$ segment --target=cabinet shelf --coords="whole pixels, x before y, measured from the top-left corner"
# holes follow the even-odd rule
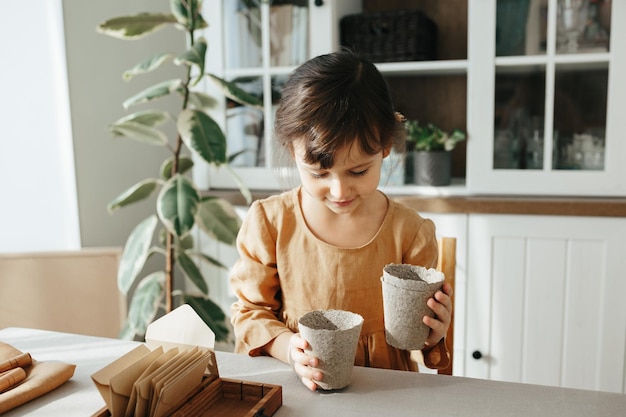
[[[376,66],[383,74],[390,75],[451,75],[466,74],[468,67],[468,60],[437,60],[435,61],[398,62],[384,63],[377,63]]]
[[[283,75],[287,75],[293,71],[297,67],[293,66],[289,66],[287,67],[275,67],[265,68],[261,67],[243,68],[230,69],[224,70],[225,77],[229,79],[233,79],[239,77],[247,77],[256,76],[261,77],[268,74],[271,76],[276,75],[282,76]]]
[[[498,69],[505,67],[518,67],[521,69],[528,69],[534,67],[544,66],[551,62],[558,64],[563,64],[576,69],[607,69],[611,58],[609,53],[594,53],[592,54],[557,55],[552,57],[540,55],[530,56],[496,57],[495,64]]]
[[[468,60],[435,60],[433,61],[417,61],[376,63],[377,68],[383,73],[389,75],[451,75],[466,74],[468,67]],[[289,75],[297,66],[287,66],[285,67],[272,67],[266,68],[262,67],[240,68],[228,69],[224,70],[224,75],[229,79],[245,76],[263,76],[264,74],[277,75]]]

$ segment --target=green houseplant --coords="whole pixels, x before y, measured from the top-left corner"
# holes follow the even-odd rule
[[[459,129],[454,129],[450,132],[445,132],[440,128],[431,123],[421,126],[417,120],[405,120],[405,126],[409,147],[412,151],[410,157],[412,157],[413,167],[413,179],[416,184],[421,185],[442,186],[451,184],[451,151],[456,147],[457,143],[466,139],[466,134]]]
[[[243,105],[261,106],[261,102],[235,85],[204,71],[207,41],[196,33],[208,25],[202,14],[202,0],[170,0],[170,13],[143,13],[112,18],[99,24],[96,30],[100,33],[125,40],[141,39],[166,26],[174,26],[185,38],[186,50],[175,53],[165,52],[143,58],[138,64],[122,74],[127,81],[142,74],[154,71],[165,64],[181,66],[184,77],[162,81],[135,94],[122,103],[126,110],[142,103],[155,103],[164,96],[177,95],[180,100],[180,112],[175,115],[156,109],[138,111],[113,122],[109,128],[113,135],[125,137],[152,145],[162,146],[170,151],[170,155],[155,172],[159,177],[146,179],[132,186],[109,203],[108,208],[110,212],[157,194],[155,211],[137,225],[130,234],[124,247],[118,273],[118,287],[125,295],[135,286],[130,302],[128,316],[121,338],[132,338],[145,335],[146,326],[154,320],[160,311],[168,312],[181,303],[189,303],[215,333],[218,341],[227,340],[229,333],[224,312],[208,295],[208,287],[199,263],[204,262],[226,268],[220,261],[196,250],[192,232],[198,229],[221,242],[233,245],[241,223],[231,204],[224,199],[202,194],[189,175],[194,163],[192,155],[207,163],[228,168],[228,161],[237,155],[227,156],[226,139],[220,127],[206,111],[217,102],[215,98],[193,89],[200,81],[207,77],[220,85],[225,96]],[[163,269],[141,277],[147,259],[153,255],[163,257]],[[168,138],[163,130],[169,122],[175,124],[173,137]],[[250,193],[233,172],[241,191],[249,203]]]

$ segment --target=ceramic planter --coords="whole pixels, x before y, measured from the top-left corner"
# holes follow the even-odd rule
[[[452,153],[449,151],[413,151],[413,161],[414,181],[417,185],[444,186],[451,184],[451,160]]]

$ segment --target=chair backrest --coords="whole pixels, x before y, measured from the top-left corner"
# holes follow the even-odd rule
[[[439,251],[437,270],[443,272],[445,276],[445,281],[451,285],[453,290],[452,299],[453,310],[452,313],[450,326],[446,338],[446,342],[450,355],[450,363],[448,367],[440,370],[437,372],[440,374],[452,375],[453,368],[454,346],[454,318],[455,314],[454,307],[455,293],[454,295],[455,285],[456,255],[456,238],[448,237],[442,237],[438,239]]]
[[[118,337],[126,315],[126,301],[117,288],[117,271],[122,250],[118,248],[104,248],[102,249],[84,249],[76,251],[6,254],[0,254],[0,329],[6,327],[25,327],[105,337]]]

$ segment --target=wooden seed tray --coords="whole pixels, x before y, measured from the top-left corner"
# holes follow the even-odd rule
[[[213,375],[209,375],[195,392],[190,394],[179,408],[170,415],[174,417],[259,417],[272,416],[282,405],[282,387],[278,385],[265,384],[246,381],[218,378]]]
[[[270,417],[282,406],[282,389],[281,385],[275,385],[221,378],[214,375],[207,375],[201,384],[184,399],[168,416],[177,417]],[[110,417],[110,412],[104,407],[91,417]]]

